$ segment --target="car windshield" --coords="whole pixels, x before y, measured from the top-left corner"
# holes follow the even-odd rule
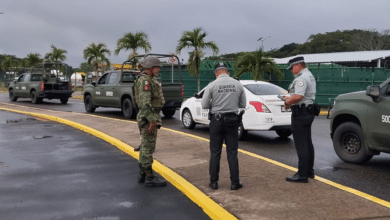
[[[278,86],[271,84],[248,84],[243,86],[255,95],[286,95],[287,93],[288,92],[284,89]]]

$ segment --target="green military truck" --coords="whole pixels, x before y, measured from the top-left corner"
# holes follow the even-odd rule
[[[335,152],[343,161],[351,163],[360,164],[369,161],[374,155],[378,155],[382,152],[390,153],[390,78],[380,85],[368,86],[366,91],[362,91],[344,94],[335,97],[334,106],[330,112],[330,128]]]
[[[135,118],[138,111],[138,107],[135,102],[134,89],[135,80],[140,74],[140,70],[124,70],[123,67],[126,64],[130,64],[135,67],[138,59],[148,56],[155,56],[159,58],[169,58],[173,56],[179,61],[178,56],[165,54],[148,54],[142,55],[135,56],[123,63],[121,70],[114,70],[105,72],[97,81],[93,81],[85,86],[84,95],[83,94],[84,100],[85,108],[88,113],[92,113],[95,112],[96,108],[100,107],[121,108],[124,117],[128,119]],[[176,110],[180,108],[183,101],[184,93],[184,88],[180,78],[180,82],[174,81],[172,79],[172,83],[162,83],[162,89],[165,101],[166,102],[162,110],[163,115],[168,118],[173,116],[175,114]],[[179,75],[181,75],[180,61],[178,67]],[[161,82],[161,77],[157,79]]]
[[[66,64],[58,62],[58,63],[51,62],[46,59],[43,63],[34,67],[30,69],[30,71],[22,74],[16,79],[10,83],[8,87],[9,93],[9,99],[12,101],[17,101],[18,98],[31,98],[32,103],[36,104],[40,103],[44,99],[60,99],[62,104],[66,104],[73,93],[70,82],[65,75],[59,75],[60,71],[65,71],[68,69]]]

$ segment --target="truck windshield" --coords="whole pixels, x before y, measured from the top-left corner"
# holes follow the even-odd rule
[[[287,94],[287,91],[284,89],[278,86],[271,84],[248,84],[243,86],[255,95],[283,95]]]

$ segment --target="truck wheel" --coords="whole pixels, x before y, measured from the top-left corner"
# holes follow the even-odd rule
[[[17,101],[18,97],[15,96],[13,89],[10,89],[9,92],[9,97],[10,101]]]
[[[125,118],[128,119],[135,118],[135,111],[132,104],[131,100],[128,98],[127,98],[123,101],[122,106],[122,112]]]
[[[60,99],[61,103],[63,104],[67,104],[67,103],[69,99],[68,98],[66,99]]]
[[[292,133],[291,129],[284,129],[282,130],[276,130],[276,132],[279,136],[280,137],[284,139],[288,138]]]
[[[238,127],[238,140],[246,140],[248,132],[248,131],[244,129],[242,121]]]
[[[163,115],[167,118],[170,118],[175,114],[176,110],[168,109],[162,109],[162,111]]]
[[[87,95],[84,100],[84,102],[85,108],[88,113],[92,113],[95,112],[96,108],[96,106],[95,108],[92,102],[92,99],[90,95]]]
[[[185,128],[189,129],[193,129],[195,126],[196,125],[194,121],[193,120],[191,113],[187,108],[186,111],[185,109],[182,115],[182,122]]]
[[[43,100],[42,98],[38,98],[36,92],[37,91],[32,91],[30,95],[32,103],[34,104],[38,104]]]
[[[334,149],[339,158],[346,162],[356,164],[361,164],[370,160],[374,155],[368,155],[362,129],[358,124],[351,122],[346,122],[337,127],[334,134],[333,143]]]

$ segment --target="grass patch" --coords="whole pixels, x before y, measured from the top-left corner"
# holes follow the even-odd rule
[[[6,86],[5,88],[4,82],[1,82],[0,85],[0,92],[8,92],[8,88]]]

